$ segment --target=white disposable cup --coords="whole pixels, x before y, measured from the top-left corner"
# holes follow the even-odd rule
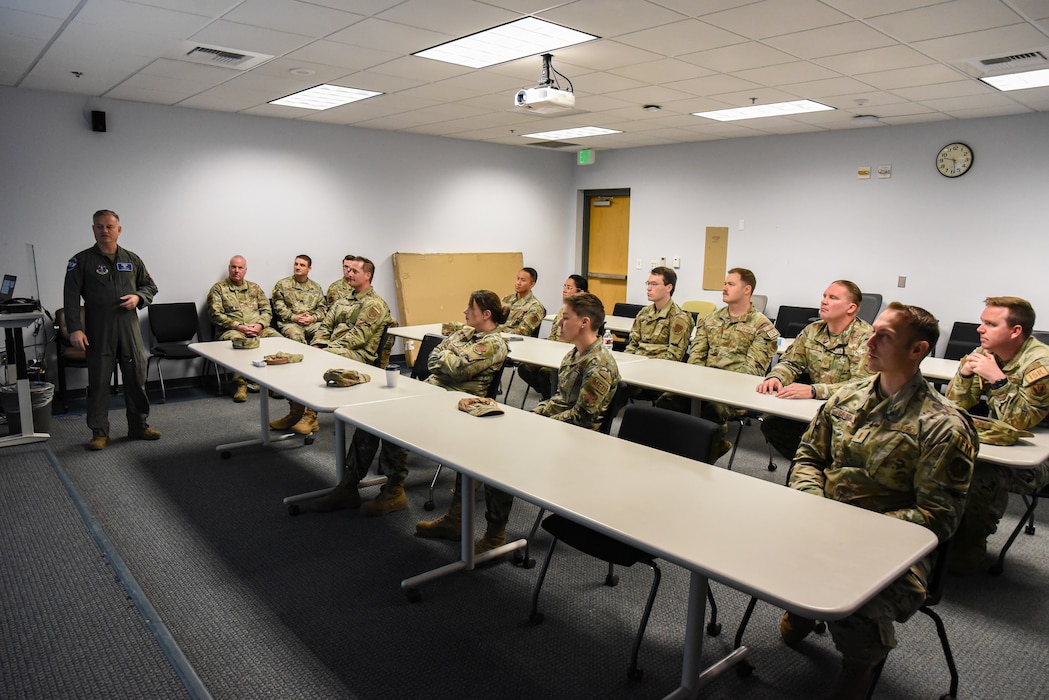
[[[391,388],[396,387],[398,379],[400,375],[400,369],[398,365],[390,365],[386,367],[386,385]]]

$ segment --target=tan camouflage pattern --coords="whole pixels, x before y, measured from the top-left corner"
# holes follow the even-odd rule
[[[560,337],[561,331],[559,323],[563,317],[563,306],[555,316],[550,334],[547,339],[559,342],[563,342]]]
[[[245,280],[241,286],[236,286],[228,278],[213,285],[209,290],[207,303],[209,315],[217,331],[218,339],[229,340],[245,336],[235,329],[239,325],[261,324],[264,328],[258,337],[280,336],[279,332],[270,327],[272,316],[270,303],[261,287],[255,283]]]
[[[365,292],[356,294],[352,299],[340,299],[330,307],[314,336],[312,344],[335,354],[369,364],[374,364],[378,357],[383,328],[392,320],[388,305],[375,291],[373,287],[369,287]]]
[[[877,375],[846,384],[825,403],[813,420],[798,449],[789,485],[796,489],[870,510],[928,527],[942,542],[953,535],[962,516],[977,447],[976,432],[968,416],[951,405],[918,374],[894,396],[883,398],[879,393]],[[871,664],[881,661],[896,644],[893,621],[906,621],[924,602],[932,554],[913,565],[910,570],[850,616],[828,624],[836,645],[845,658]]]
[[[654,304],[647,305],[636,317],[630,332],[629,339],[625,352],[649,357],[679,361],[683,359],[694,327],[694,322],[691,314],[683,310],[671,299],[661,310],[657,311]]]
[[[761,313],[751,304],[746,314],[738,318],[732,318],[727,306],[700,319],[688,351],[688,363],[760,376],[764,376],[776,351],[779,334],[770,320]]]
[[[519,298],[516,293],[509,294],[502,299],[502,303],[510,307],[510,311],[507,320],[496,329],[502,332],[527,336],[531,336],[539,327],[546,315],[546,309],[531,291],[523,298]]]
[[[497,329],[487,333],[480,332],[469,326],[464,326],[435,347],[428,359],[427,366],[432,373],[425,381],[449,390],[463,391],[481,397],[485,396],[493,378],[500,370],[508,354],[508,347]]]
[[[347,283],[343,277],[337,280],[330,284],[325,295],[326,306],[330,308],[333,305],[340,299],[347,299],[353,296],[355,289]]]
[[[298,283],[292,275],[277,281],[272,293],[272,310],[277,319],[278,328],[285,337],[304,343],[311,340],[327,311],[327,305],[324,293],[319,284],[309,278],[303,283]],[[306,326],[301,326],[292,320],[293,315],[307,313],[313,314],[314,322]]]
[[[535,413],[592,430],[598,430],[619,384],[620,376],[615,359],[599,338],[581,355],[576,348],[572,348],[563,359],[559,368],[557,393],[550,399],[541,402],[533,409]]]
[[[784,386],[792,383],[806,370],[811,377],[816,391],[816,398],[828,399],[843,383],[871,375],[866,365],[867,342],[873,332],[871,325],[862,319],[856,318],[838,335],[831,335],[824,320],[819,320],[805,327],[766,377],[779,379]]]
[[[945,396],[956,405],[966,410],[972,409],[985,396],[989,417],[1002,421],[1019,430],[1026,430],[1038,424],[1049,412],[1049,347],[1032,336],[1027,338],[1013,358],[1003,364],[997,362],[1010,382],[1000,389],[992,389],[989,383],[978,375],[964,377],[958,372],[948,385]],[[1007,507],[1009,492],[1030,495],[1049,483],[1049,461],[1031,469],[1016,469],[979,461],[975,469],[963,523],[967,542],[979,541],[994,533]],[[972,352],[986,354],[986,350],[978,348]],[[968,355],[959,362],[960,369],[965,363]]]

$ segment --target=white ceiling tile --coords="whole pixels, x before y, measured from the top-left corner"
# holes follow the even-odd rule
[[[44,48],[47,42],[41,39],[32,39],[25,37],[11,36],[0,34],[0,69],[10,69],[11,65],[18,64],[22,71],[32,63]]]
[[[712,76],[669,83],[666,86],[697,96],[703,96],[761,88],[760,84],[730,75],[712,75]]]
[[[1018,53],[1049,45],[1046,36],[1028,25],[1019,24],[1013,26],[918,42],[913,45],[915,49],[941,61],[958,61],[971,58],[984,58]]]
[[[62,19],[50,17],[37,14],[4,8],[0,8],[0,36],[5,42],[8,37],[21,37],[35,39],[50,40],[62,24]]]
[[[1016,104],[1000,93],[993,94],[971,95],[938,99],[923,99],[922,103],[931,108],[946,113],[965,110],[1003,108]]]
[[[958,81],[962,81],[966,79],[964,75],[948,67],[938,64],[929,65],[888,71],[883,71],[863,74],[857,78],[874,87],[884,90]]]
[[[294,0],[246,0],[224,15],[225,20],[312,37],[320,38],[365,19],[362,15],[332,9]]]
[[[217,18],[238,5],[243,0],[127,0],[135,4],[167,9],[213,18]]]
[[[162,85],[151,83],[140,83],[127,82],[105,93],[105,98],[169,105],[173,105],[197,92],[193,90],[164,90]]]
[[[681,14],[657,5],[633,0],[577,0],[537,14],[541,18],[583,32],[606,38],[611,38],[633,33],[643,29],[664,25],[684,19]]]
[[[616,40],[622,43],[669,56],[677,56],[694,52],[699,48],[713,48],[741,43],[745,40],[738,35],[694,19],[686,19],[674,23],[618,36]]]
[[[302,78],[308,78],[320,83],[327,83],[345,76],[354,70],[345,68],[291,58],[276,58],[261,64],[250,72],[257,74],[281,77],[288,75],[295,75],[291,70],[306,70],[313,71],[312,76],[298,76]]]
[[[854,17],[861,19],[871,17],[923,7],[944,2],[944,0],[879,0],[875,2],[868,0],[823,0],[824,3]]]
[[[233,87],[228,85],[221,85],[188,98],[178,103],[178,106],[220,111],[237,112],[265,103],[269,99],[273,99],[268,93],[264,92]]]
[[[714,72],[693,64],[668,58],[660,60],[613,69],[610,73],[640,80],[648,83],[663,84],[711,75]]]
[[[456,36],[373,18],[370,18],[328,36],[326,40],[405,54],[411,54],[459,38]]]
[[[403,2],[403,0],[309,0],[314,4],[329,8],[352,12],[363,15],[370,16],[380,13]]]
[[[613,41],[599,41],[560,49],[555,55],[557,59],[593,70],[608,70],[634,64],[656,60],[663,58],[660,54],[640,49]]]
[[[28,12],[54,18],[65,19],[74,11],[79,4],[80,0],[0,0],[0,7],[8,9]]]
[[[937,37],[962,34],[1015,24],[1021,21],[1020,17],[1002,2],[983,0],[950,0],[952,1],[876,17],[867,20],[872,26],[902,41],[909,43]]]
[[[766,86],[775,86],[838,77],[834,72],[811,63],[799,61],[792,63],[740,71],[734,73],[737,77]]]
[[[907,99],[927,104],[931,100],[965,96],[989,94],[996,91],[991,87],[977,81],[964,80],[954,82],[893,89],[891,92]]]
[[[311,40],[304,36],[222,20],[217,20],[191,36],[193,41],[206,44],[212,44],[233,49],[276,56],[281,56],[307,44]]]
[[[659,104],[666,102],[683,99],[691,96],[687,93],[662,86],[645,86],[647,87],[636,88],[615,92],[607,96],[639,105],[649,104]]]
[[[443,0],[437,3],[430,0],[408,0],[378,14],[379,18],[406,25],[449,34],[457,38],[522,18],[520,14],[470,0]]]
[[[293,61],[304,61],[340,67],[349,70],[361,70],[370,68],[380,65],[397,58],[398,54],[391,52],[385,52],[369,48],[352,46],[346,44],[324,40],[317,40],[298,49],[288,52],[285,57]]]
[[[759,39],[843,23],[849,21],[850,17],[827,6],[817,0],[765,0],[737,8],[704,16],[703,21],[747,37]]]
[[[76,16],[73,25],[89,25],[130,33],[140,32],[155,36],[160,36],[180,39],[188,37],[200,29],[209,21],[205,18],[197,15],[141,5],[123,0],[90,0]]]
[[[1026,17],[1033,20],[1042,20],[1049,19],[1049,3],[1044,0],[1012,0],[1011,5]]]
[[[691,62],[714,71],[729,73],[741,70],[768,66],[797,61],[796,57],[758,42],[747,42],[729,46],[687,54],[677,57],[681,60]]]
[[[170,78],[208,84],[209,87],[229,80],[238,75],[227,68],[192,63],[164,58],[160,58],[148,65],[138,74],[146,78],[153,76],[164,78]]]
[[[985,107],[962,108],[956,109],[942,109],[941,111],[948,114],[953,117],[960,119],[985,118],[1030,113],[1034,110],[1025,106],[1010,102],[1011,103]]]
[[[823,80],[784,85],[782,89],[790,91],[803,97],[813,99],[850,94],[868,88],[865,84],[851,78],[840,77]]]
[[[584,92],[596,95],[604,95],[614,92],[644,86],[645,82],[618,75],[610,71],[608,72],[589,72],[573,77],[573,82],[578,83],[577,92]]]
[[[349,87],[356,87],[361,89],[391,93],[399,92],[424,83],[420,81],[389,75],[379,74],[369,71],[361,71],[352,73],[338,80],[338,84]]]
[[[767,39],[768,44],[787,53],[803,58],[808,59],[884,47],[894,43],[891,38],[859,22],[849,23],[820,28]]]
[[[813,62],[843,74],[854,75],[925,65],[931,63],[931,59],[907,46],[899,45],[895,45],[868,50],[823,57]]]

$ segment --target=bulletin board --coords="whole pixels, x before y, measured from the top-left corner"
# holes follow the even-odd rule
[[[728,227],[706,227],[706,234],[703,271],[703,290],[723,290],[726,274],[728,235],[729,231]]]
[[[434,253],[428,254],[394,253],[392,260],[401,325],[410,325],[463,320],[463,312],[471,292],[480,289],[490,289],[502,297],[512,292],[516,275],[523,265],[523,252],[507,252],[503,253]]]

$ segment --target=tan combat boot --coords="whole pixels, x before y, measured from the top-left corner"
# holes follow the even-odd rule
[[[348,474],[330,493],[312,501],[312,510],[319,512],[327,512],[342,509],[358,508],[362,505],[358,489],[358,478]]]
[[[236,384],[236,389],[232,400],[237,403],[242,403],[247,401],[247,382],[243,377],[237,376],[233,378]]]
[[[302,418],[305,411],[305,406],[289,400],[289,414],[282,418],[269,421],[270,429],[281,431],[288,430],[298,423]]]
[[[815,629],[816,621],[812,619],[807,618],[787,612],[784,612],[780,622],[779,629],[783,641],[789,646],[793,646],[799,643]]]
[[[388,482],[382,486],[379,494],[371,501],[362,504],[362,512],[368,516],[382,516],[390,513],[407,509],[408,503],[404,490],[403,484],[392,484]]]
[[[296,433],[302,435],[307,435],[319,431],[319,425],[316,411],[312,409],[304,409],[301,419],[292,426],[291,430]]]
[[[95,432],[87,445],[87,449],[93,451],[99,451],[104,449],[109,444],[109,436],[100,432]]]
[[[441,538],[456,541],[461,540],[461,501],[458,492],[453,492],[453,500],[448,512],[444,516],[432,521],[421,521],[416,524],[416,534],[422,537],[431,538]]]
[[[480,554],[496,548],[505,544],[506,540],[505,532],[506,530],[507,520],[494,521],[489,518],[485,534],[483,537],[474,544],[474,554]]]

